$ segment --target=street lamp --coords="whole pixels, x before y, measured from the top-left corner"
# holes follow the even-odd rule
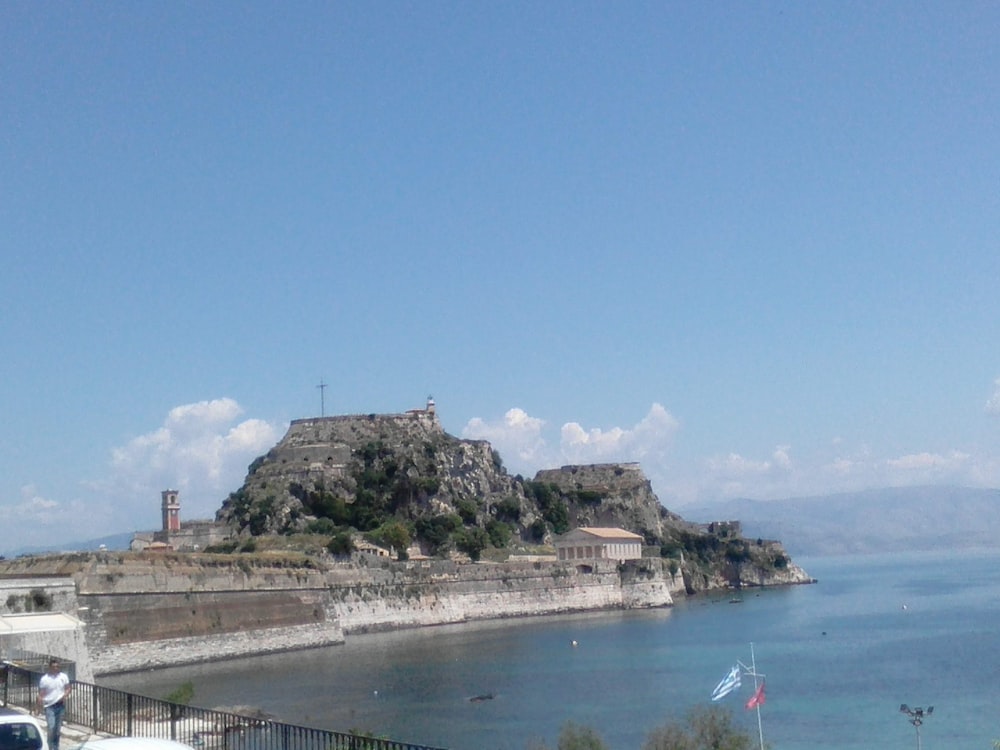
[[[919,707],[910,708],[907,704],[900,705],[900,712],[908,715],[910,723],[915,727],[917,739],[917,750],[921,750],[920,726],[921,726],[925,717],[930,716],[933,712],[933,706],[930,706],[926,709]]]

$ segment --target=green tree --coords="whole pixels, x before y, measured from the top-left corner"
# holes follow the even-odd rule
[[[569,529],[569,512],[566,503],[560,499],[556,501],[545,510],[543,514],[544,518],[552,525],[553,531],[557,534],[561,534],[566,533]]]
[[[456,511],[465,524],[475,524],[478,508],[475,502],[466,498],[459,498],[454,503]]]
[[[309,533],[329,536],[333,534],[337,531],[336,524],[329,518],[322,517],[308,522],[305,530]]]
[[[725,552],[725,557],[727,561],[736,565],[749,561],[751,558],[750,552],[745,543],[738,541],[727,544]]]
[[[494,506],[494,510],[497,520],[516,523],[520,519],[521,509],[519,500],[515,497],[509,496],[500,501]]]
[[[427,542],[431,547],[433,553],[437,552],[439,548],[443,547],[452,533],[462,528],[462,520],[458,515],[452,514],[445,515],[425,515],[417,518],[415,524],[417,536]]]
[[[557,744],[557,750],[607,750],[607,746],[598,734],[591,728],[568,721],[561,729]],[[548,750],[548,746],[542,741],[535,741],[529,744],[529,750]]]
[[[561,730],[557,746],[557,750],[607,750],[607,746],[596,732],[591,728],[568,721]]]
[[[486,530],[489,537],[490,543],[493,547],[500,549],[505,548],[510,542],[512,535],[511,527],[506,523],[492,519],[486,523]]]
[[[390,522],[383,526],[381,532],[382,539],[389,545],[395,549],[398,559],[403,560],[407,559],[407,550],[411,541],[411,535],[409,530],[403,523],[397,522]]]
[[[350,532],[345,531],[334,535],[327,545],[327,550],[332,554],[336,556],[347,555],[354,551],[354,546],[353,539]]]
[[[678,561],[674,559],[669,559],[669,571],[671,576],[672,582],[674,581],[677,573],[679,572],[680,568]]]
[[[466,529],[462,529],[454,534],[454,539],[456,547],[467,554],[473,562],[480,559],[482,550],[489,546],[489,537],[484,529],[477,527]]]
[[[274,495],[268,495],[264,500],[258,503],[255,507],[251,507],[248,520],[248,524],[251,535],[258,536],[267,532],[270,519],[275,513],[277,501]]]
[[[531,525],[529,529],[531,537],[534,541],[539,542],[543,541],[545,534],[547,530],[547,526],[544,520],[538,517]]]
[[[165,696],[164,700],[168,702],[183,705],[188,705],[194,696],[195,690],[193,683],[187,680]]]
[[[753,750],[756,743],[753,737],[745,731],[735,726],[732,713],[726,709],[714,707],[698,707],[690,711],[683,722],[672,722],[652,730],[643,745],[641,750]]]

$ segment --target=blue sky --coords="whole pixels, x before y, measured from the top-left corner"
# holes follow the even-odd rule
[[[179,488],[186,517],[209,517],[242,482],[247,464],[279,440],[290,420],[319,414],[322,378],[327,413],[403,412],[433,393],[444,428],[455,435],[491,439],[513,473],[575,462],[639,460],[663,503],[672,508],[737,496],[768,499],[915,483],[1000,487],[1000,50],[1000,6],[994,3],[443,3],[98,3],[6,2],[0,5],[0,407],[0,549],[158,526],[160,489]]]

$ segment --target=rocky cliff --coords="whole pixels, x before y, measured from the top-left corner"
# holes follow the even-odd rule
[[[431,547],[436,545],[432,520],[440,516],[461,514],[459,524],[482,528],[497,512],[497,508],[504,500],[522,525],[535,521],[530,508],[524,506],[523,487],[503,470],[501,458],[486,441],[461,440],[445,433],[431,410],[418,410],[404,414],[343,416],[293,421],[284,437],[272,450],[252,463],[242,487],[225,501],[216,518],[244,534],[286,533],[330,526],[312,523],[324,519],[337,526],[371,532],[393,519],[421,525],[418,536]]]
[[[790,561],[778,543],[742,539],[737,524],[726,524],[717,532],[689,522],[662,506],[638,464],[624,463],[572,466],[538,472],[532,480],[507,474],[501,456],[485,441],[461,440],[443,431],[430,401],[427,408],[404,413],[342,416],[295,420],[279,444],[251,464],[244,484],[225,501],[217,517],[240,538],[308,533],[329,537],[361,533],[373,542],[403,552],[414,542],[423,554],[439,557],[460,554],[478,560],[483,555],[550,543],[554,537],[580,525],[620,527],[643,535],[650,554],[672,560],[674,570],[683,573],[692,591],[721,585],[751,585],[787,571]]]

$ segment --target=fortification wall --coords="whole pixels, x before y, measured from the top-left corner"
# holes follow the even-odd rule
[[[433,412],[416,410],[410,413],[397,414],[343,415],[292,420],[286,434],[275,449],[281,453],[313,448],[317,451],[326,451],[331,447],[356,445],[380,439],[387,427],[402,434],[414,437],[443,431]],[[350,457],[349,451],[345,454],[339,454],[342,460]]]
[[[563,563],[541,562],[494,564],[460,564],[443,560],[401,564],[378,560],[331,566],[328,570],[258,566],[237,562],[227,565],[205,561],[212,556],[181,555],[169,556],[98,556],[72,565],[77,588],[76,609],[86,626],[84,631],[94,673],[103,674],[341,643],[345,634],[488,619],[604,609],[669,606],[682,582],[674,583],[660,560],[643,560],[621,567],[606,560],[577,568]]]
[[[666,606],[673,603],[669,573],[665,577],[659,561],[638,562],[651,570],[638,587],[634,582],[623,583],[623,574],[614,562],[596,561],[580,570],[564,563],[522,563],[459,565],[445,563],[415,564],[407,568],[370,569],[369,582],[362,585],[345,571],[332,571],[328,574],[332,604],[346,633],[510,617],[532,616],[568,612],[621,608]]]
[[[150,555],[99,553],[19,559],[3,563],[0,594],[5,602],[20,603],[26,595],[41,599],[39,592],[57,587],[60,594],[51,596],[41,611],[66,611],[82,620],[85,648],[72,652],[60,650],[71,645],[62,643],[69,636],[49,633],[20,638],[16,646],[44,653],[56,653],[88,666],[79,679],[93,679],[93,675],[213,660],[340,643],[345,639],[334,612],[328,606],[327,587],[321,571],[302,566],[256,565],[204,555]]]
[[[78,606],[74,581],[71,577],[40,577],[24,575],[15,577],[0,579],[0,614],[19,614],[37,612],[64,612],[75,615]]]
[[[78,601],[75,583],[72,578],[43,578],[24,577],[18,578],[0,579],[0,614],[22,614],[52,612],[63,612],[80,620],[84,614]],[[43,655],[55,656],[74,663],[73,678],[92,682],[94,673],[87,646],[85,628],[53,632],[31,632],[19,634],[0,634],[0,657],[6,658],[17,651],[28,651]]]
[[[78,574],[79,599],[86,608],[87,638],[96,672],[101,674],[333,644],[344,642],[335,611],[327,607],[326,585],[320,570],[223,560],[204,555],[151,556],[97,557]]]
[[[596,490],[607,492],[614,492],[632,488],[638,485],[644,486],[649,483],[639,463],[613,463],[608,464],[566,465],[556,469],[548,469],[537,471],[535,481],[552,483],[569,490],[575,489]]]

